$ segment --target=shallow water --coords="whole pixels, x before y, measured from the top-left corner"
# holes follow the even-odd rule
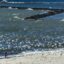
[[[50,49],[53,48],[51,49],[59,48],[63,48],[64,46],[64,22],[60,20],[64,18],[64,13],[53,16],[48,17],[39,19],[37,20],[24,20],[25,17],[38,14],[44,13],[44,11],[42,10],[29,10],[25,9],[24,11],[24,9],[18,10],[19,9],[14,9],[0,8],[0,51],[1,49],[0,54],[6,52],[4,51],[8,51],[9,54],[16,53],[24,51],[30,51],[39,50],[48,49],[46,48]],[[56,18],[57,16],[57,20]]]

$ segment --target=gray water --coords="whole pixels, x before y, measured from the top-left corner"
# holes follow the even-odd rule
[[[25,8],[41,8],[54,9],[64,9],[64,2],[55,2],[57,3],[52,2],[42,3],[44,2],[40,3],[34,3],[36,2],[32,3],[22,3],[24,4],[20,3],[13,3],[15,4],[11,3],[0,3],[0,6],[3,7],[12,7]]]
[[[26,10],[22,9],[18,10],[19,9],[14,9],[0,8],[0,54],[5,51],[9,51],[9,53],[16,53],[24,51],[33,51],[38,50],[40,51],[44,49],[50,49],[63,48],[64,46],[64,22],[60,20],[64,18],[64,13],[55,15],[53,16],[48,17],[39,19],[37,20],[24,20],[25,17],[33,15],[45,13],[44,12],[43,10],[30,10],[24,9]]]

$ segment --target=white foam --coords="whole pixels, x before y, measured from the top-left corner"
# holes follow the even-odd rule
[[[15,16],[12,18],[17,19],[24,20],[24,18],[18,17],[17,14],[12,14]]]
[[[8,7],[8,9],[12,9],[12,7]]]
[[[37,55],[41,54],[45,56],[52,55],[57,56],[55,55],[59,56],[64,55],[64,48],[62,49],[63,48],[59,49],[51,50],[46,51],[44,50],[40,51],[36,50],[37,51],[30,51],[24,52],[14,55],[10,55],[7,57],[20,57],[30,55],[28,56],[33,55],[37,54]]]
[[[62,21],[64,21],[64,19],[59,20]]]
[[[52,9],[51,5],[49,8]]]
[[[42,53],[42,51],[32,51],[34,52],[30,51],[28,52],[24,52],[21,54],[26,55],[38,54]]]
[[[31,8],[27,8],[27,10],[34,10]]]
[[[13,17],[16,19],[22,19],[20,17],[16,16]]]
[[[48,55],[52,55],[50,54],[54,55],[58,55],[58,56],[62,54],[63,56],[64,54],[64,48],[62,49],[63,48],[54,50],[44,51],[46,50],[39,51],[35,51],[31,52],[33,51],[27,52],[23,52],[22,55],[30,55],[39,54]]]
[[[3,2],[7,2],[7,0],[3,0]]]

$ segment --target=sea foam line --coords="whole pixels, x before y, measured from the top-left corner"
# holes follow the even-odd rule
[[[64,55],[64,48],[60,48],[60,49],[51,50],[47,50],[46,52],[46,50],[38,51],[29,51],[20,53],[16,55],[13,56],[18,57],[29,56],[42,54],[44,56],[50,55],[55,56],[57,55],[58,56]]]

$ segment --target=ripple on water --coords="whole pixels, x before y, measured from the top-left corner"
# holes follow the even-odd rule
[[[2,11],[2,8],[0,11],[1,12],[3,13],[0,13],[2,18],[2,20],[0,20],[0,25],[4,25],[2,26],[0,26],[0,33],[1,31],[0,36],[0,51],[1,49],[3,50],[7,50],[7,48],[10,50],[12,50],[8,52],[11,52],[13,50],[15,54],[16,51],[16,53],[22,51],[20,52],[25,51],[29,51],[40,50],[52,48],[54,49],[56,48],[60,48],[64,47],[64,24],[61,22],[54,19],[54,20],[52,19],[44,18],[36,20],[26,20],[22,19],[26,16],[36,15],[34,14],[42,13],[42,11],[40,13],[40,10],[38,11],[34,11],[28,10],[28,13],[27,10],[19,10],[15,11],[17,10],[12,11],[7,9],[7,11],[6,9],[4,13],[3,11],[5,10]],[[9,13],[8,16],[5,14]],[[12,21],[16,21],[17,22],[12,22]],[[20,20],[17,20],[18,19]]]

